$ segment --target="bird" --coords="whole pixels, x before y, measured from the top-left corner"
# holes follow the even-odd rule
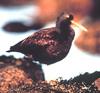
[[[20,52],[26,55],[26,56],[30,56],[32,57],[34,61],[38,61],[40,63],[49,65],[60,61],[65,58],[67,54],[68,54],[70,49],[72,45],[72,42],[74,38],[75,34],[75,32],[71,26],[72,22],[71,22],[73,19],[74,18],[73,15],[69,14],[69,15],[65,13],[62,13],[57,17],[56,24],[54,27],[52,27],[41,29],[38,31],[34,33],[26,38],[22,40],[16,44],[10,47],[10,50],[6,51],[9,52]]]

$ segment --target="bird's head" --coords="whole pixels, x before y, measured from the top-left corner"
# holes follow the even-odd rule
[[[68,29],[70,27],[71,23],[71,22],[73,19],[73,15],[68,15],[64,13],[62,13],[61,15],[60,13],[60,17],[59,15],[56,22],[56,27],[60,30],[62,31]]]
[[[87,31],[87,29],[81,25],[74,21],[72,20],[74,19],[73,15],[69,14],[71,15],[65,14],[67,13],[62,13],[61,15],[60,13],[60,17],[59,15],[56,22],[56,28],[58,29],[59,33],[62,33],[63,35],[70,36],[71,31],[73,34],[74,32],[73,27],[77,27],[81,30],[83,31]]]
[[[72,30],[71,23],[73,22],[71,22],[73,19],[73,15],[70,15],[63,13],[59,16],[58,17],[56,23],[56,27],[58,30],[60,34],[62,34],[63,37],[68,38],[66,37],[70,36],[70,34]]]

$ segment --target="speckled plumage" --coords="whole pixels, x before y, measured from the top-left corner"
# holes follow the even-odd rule
[[[39,61],[41,63],[47,64],[51,64],[61,60],[67,55],[71,46],[72,42],[73,39],[75,34],[71,27],[70,28],[70,24],[68,22],[66,25],[67,28],[62,31],[59,30],[61,30],[60,28],[56,26],[56,27],[49,28],[40,30],[40,31],[35,33],[23,40],[18,43],[10,48],[10,51],[15,51],[20,52],[27,55],[32,55],[32,56],[35,61]],[[67,18],[66,21],[68,21],[69,22]],[[60,22],[62,20],[61,18]],[[58,19],[58,21],[57,24],[59,21]]]

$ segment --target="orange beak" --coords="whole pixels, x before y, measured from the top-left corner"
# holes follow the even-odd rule
[[[71,21],[72,25],[76,26],[80,29],[86,32],[88,31],[85,27],[80,24],[79,24],[76,22],[72,20]],[[69,18],[69,15],[66,15],[65,18]]]
[[[86,32],[88,31],[85,27],[81,25],[74,21],[71,21],[73,25],[77,26],[78,28]]]

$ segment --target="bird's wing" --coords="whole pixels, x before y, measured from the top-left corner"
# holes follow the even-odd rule
[[[42,47],[43,49],[50,45],[53,41],[54,36],[55,38],[54,34],[55,30],[53,27],[51,30],[51,27],[48,31],[48,29],[41,30],[43,31],[39,30],[41,31],[35,33],[30,36],[19,42],[13,46],[10,47],[10,51],[7,52],[9,52],[13,51],[22,52],[26,54],[27,52],[31,52],[37,50],[41,50]]]
[[[35,33],[21,41],[21,46],[28,45],[32,45],[30,44],[35,45],[44,46],[48,44],[48,41],[53,39],[54,38],[54,34],[51,34],[55,32],[55,28],[51,28],[48,30],[49,29],[44,29],[41,31],[40,29],[40,31]]]

